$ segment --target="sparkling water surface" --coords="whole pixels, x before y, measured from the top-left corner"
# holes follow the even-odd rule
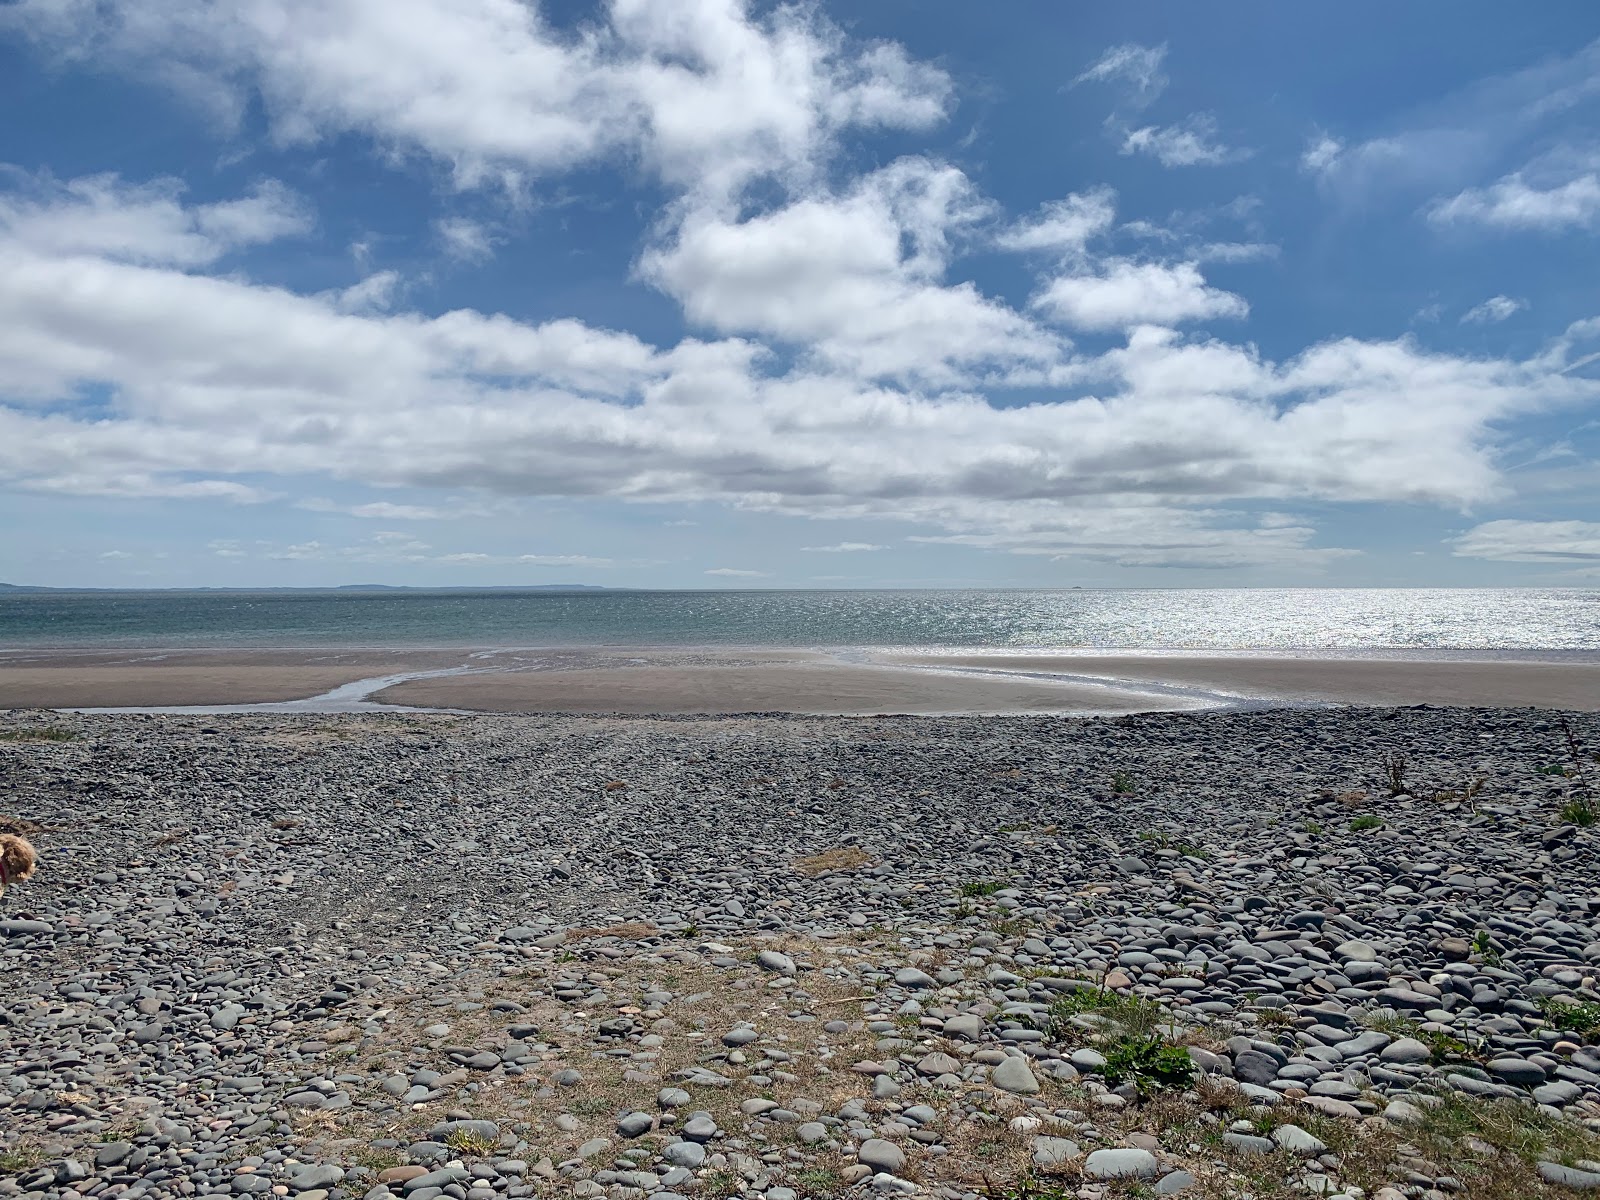
[[[0,647],[148,647],[194,648],[299,647],[705,646],[1107,649],[1255,649],[1600,650],[1600,589],[1297,589],[1073,590],[628,591],[573,593],[528,591],[0,593]]]

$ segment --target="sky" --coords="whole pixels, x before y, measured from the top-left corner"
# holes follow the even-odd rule
[[[0,536],[0,582],[100,587],[599,584],[624,587],[1596,585],[1600,559],[1600,6],[1581,0],[1518,6],[1461,0],[1305,5],[1239,0],[1224,21],[1200,5],[928,2],[780,6],[724,0],[228,0],[7,0],[0,4]]]

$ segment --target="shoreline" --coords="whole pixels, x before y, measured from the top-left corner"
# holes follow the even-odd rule
[[[813,715],[989,715],[1118,713],[1347,705],[1435,705],[1600,711],[1600,651],[1379,649],[1325,650],[1014,650],[1003,648],[592,647],[514,648],[331,648],[190,649],[24,648],[0,650],[0,708],[167,712],[371,712],[412,710],[535,713],[697,714],[779,712]]]

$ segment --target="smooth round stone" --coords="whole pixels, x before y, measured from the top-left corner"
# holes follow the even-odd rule
[[[671,1165],[692,1170],[698,1168],[705,1162],[707,1155],[706,1148],[697,1142],[684,1140],[672,1143],[663,1150],[662,1157]]]
[[[1136,1148],[1105,1148],[1091,1152],[1084,1163],[1086,1173],[1095,1180],[1105,1181],[1123,1178],[1147,1179],[1156,1177],[1160,1172],[1160,1164],[1156,1157],[1147,1150]]]
[[[639,1137],[653,1129],[654,1119],[649,1113],[636,1111],[627,1114],[620,1118],[616,1125],[617,1132],[620,1136],[631,1139]]]
[[[894,1174],[903,1169],[906,1161],[904,1153],[897,1145],[884,1139],[870,1138],[862,1143],[857,1153],[857,1158],[860,1163],[871,1168],[876,1172]]]

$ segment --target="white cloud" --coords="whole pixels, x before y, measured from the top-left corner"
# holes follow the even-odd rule
[[[911,60],[892,43],[854,44],[811,8],[783,6],[755,16],[738,0],[610,0],[602,20],[571,33],[551,28],[536,5],[513,0],[246,0],[222,5],[185,0],[20,0],[0,10],[0,21],[64,56],[91,60],[152,77],[203,103],[224,123],[235,124],[257,90],[280,143],[307,143],[338,133],[362,133],[401,152],[418,151],[450,163],[461,186],[521,183],[608,158],[631,157],[672,185],[725,197],[759,176],[809,175],[839,132],[854,127],[924,128],[944,117],[951,85],[938,68]]]
[[[671,240],[648,250],[640,261],[640,274],[679,301],[692,321],[721,333],[752,333],[807,347],[826,367],[874,378],[917,378],[945,385],[999,364],[1050,365],[1063,351],[1057,337],[968,283],[942,283],[954,241],[991,209],[957,168],[910,157],[864,177],[845,195],[817,194],[744,221],[733,221],[707,209],[689,214]]]
[[[1115,194],[1110,188],[1102,187],[1082,193],[1069,194],[1065,199],[1044,205],[1036,217],[1013,225],[997,236],[997,244],[1003,249],[1021,252],[1049,252],[1064,258],[1074,258],[1084,254],[1088,243],[1109,231],[1115,216]]]
[[[885,546],[870,543],[845,541],[834,544],[822,546],[807,546],[800,549],[809,552],[838,553],[878,551],[889,548]]]
[[[761,578],[770,577],[770,573],[755,570],[731,568],[716,568],[707,570],[703,573],[709,576],[737,578]]]
[[[1302,156],[1302,165],[1315,176],[1328,195],[1349,205],[1374,202],[1393,192],[1435,192],[1458,189],[1482,177],[1518,147],[1535,138],[1547,141],[1568,127],[1584,128],[1581,112],[1600,95],[1600,42],[1598,38],[1565,57],[1546,59],[1524,69],[1487,78],[1401,116],[1385,132],[1342,144],[1327,134],[1318,134]]]
[[[114,174],[103,174],[60,183],[45,175],[35,176],[13,170],[6,172],[15,190],[0,194],[0,233],[40,254],[103,256],[128,262],[193,267],[210,265],[229,252],[310,230],[311,218],[305,202],[281,184],[269,180],[241,199],[189,207],[182,204],[183,184],[166,178],[142,185],[127,185]]]
[[[1146,46],[1135,43],[1126,43],[1108,48],[1098,59],[1072,81],[1073,86],[1087,82],[1115,82],[1126,90],[1129,102],[1136,107],[1143,107],[1153,101],[1167,87],[1168,79],[1162,69],[1167,49],[1167,45]]]
[[[1528,306],[1527,300],[1513,299],[1500,294],[1486,300],[1464,313],[1459,322],[1464,323],[1486,324],[1502,322]]]
[[[1335,165],[1344,149],[1343,142],[1325,133],[1321,133],[1310,142],[1301,157],[1301,165],[1307,171],[1316,174],[1326,171]]]
[[[1521,173],[1512,174],[1485,188],[1469,188],[1428,208],[1428,219],[1438,225],[1476,224],[1505,229],[1550,232],[1600,225],[1600,173],[1589,172],[1558,184],[1542,188],[1530,184]]]
[[[106,551],[100,553],[98,557],[104,560],[125,560],[133,558],[135,556],[129,552],[114,549]]]
[[[1165,167],[1212,166],[1239,161],[1251,155],[1249,150],[1228,147],[1217,140],[1216,121],[1208,114],[1195,114],[1180,124],[1164,127],[1153,125],[1120,131],[1121,142],[1120,153],[1125,155],[1142,154],[1153,157]]]
[[[1558,521],[1535,521],[1506,519],[1481,524],[1452,540],[1453,553],[1458,556],[1501,561],[1580,565],[1600,563],[1600,523],[1574,520]]]
[[[458,261],[470,263],[486,262],[494,256],[495,240],[483,223],[460,217],[438,219],[434,224],[435,232],[447,256]]]
[[[1108,330],[1143,324],[1171,325],[1212,318],[1241,318],[1248,314],[1248,304],[1238,295],[1208,286],[1195,263],[1164,265],[1119,259],[1108,262],[1097,273],[1064,275],[1053,279],[1035,299],[1033,304],[1064,324],[1081,329]]]
[[[1259,523],[1236,510],[1296,501],[1479,504],[1503,495],[1499,427],[1522,414],[1600,401],[1600,384],[1569,369],[1592,349],[1600,322],[1581,323],[1529,361],[1429,353],[1409,341],[1330,340],[1280,363],[1249,348],[1136,323],[1243,313],[1243,300],[1207,287],[1194,266],[1156,267],[1116,260],[1060,293],[1064,317],[1102,329],[1133,322],[1126,344],[1090,357],[1052,346],[1051,369],[1072,373],[1072,391],[998,408],[960,383],[942,388],[866,380],[819,359],[786,364],[741,338],[660,347],[568,319],[533,325],[489,313],[346,312],[333,298],[256,285],[243,277],[32,246],[0,232],[0,471],[5,486],[29,492],[270,501],[269,484],[420,489],[485,496],[611,497],[636,502],[715,503],[809,518],[913,522],[919,533],[995,549],[1145,562],[1265,563],[1315,568],[1337,557],[1308,524]],[[930,220],[905,214],[890,222],[897,248],[876,274],[912,290],[947,261],[951,234],[938,203]],[[104,390],[105,401],[81,412],[64,403],[88,385]],[[338,545],[274,545],[275,554],[335,554]],[[378,518],[427,519],[398,505],[369,510]],[[874,194],[865,226],[897,210]],[[468,548],[469,562],[525,561]],[[579,556],[536,555],[526,560],[582,566]],[[849,345],[849,330],[822,324],[822,335]],[[923,191],[893,201],[922,213]],[[245,553],[236,543],[217,543],[214,554]]]

